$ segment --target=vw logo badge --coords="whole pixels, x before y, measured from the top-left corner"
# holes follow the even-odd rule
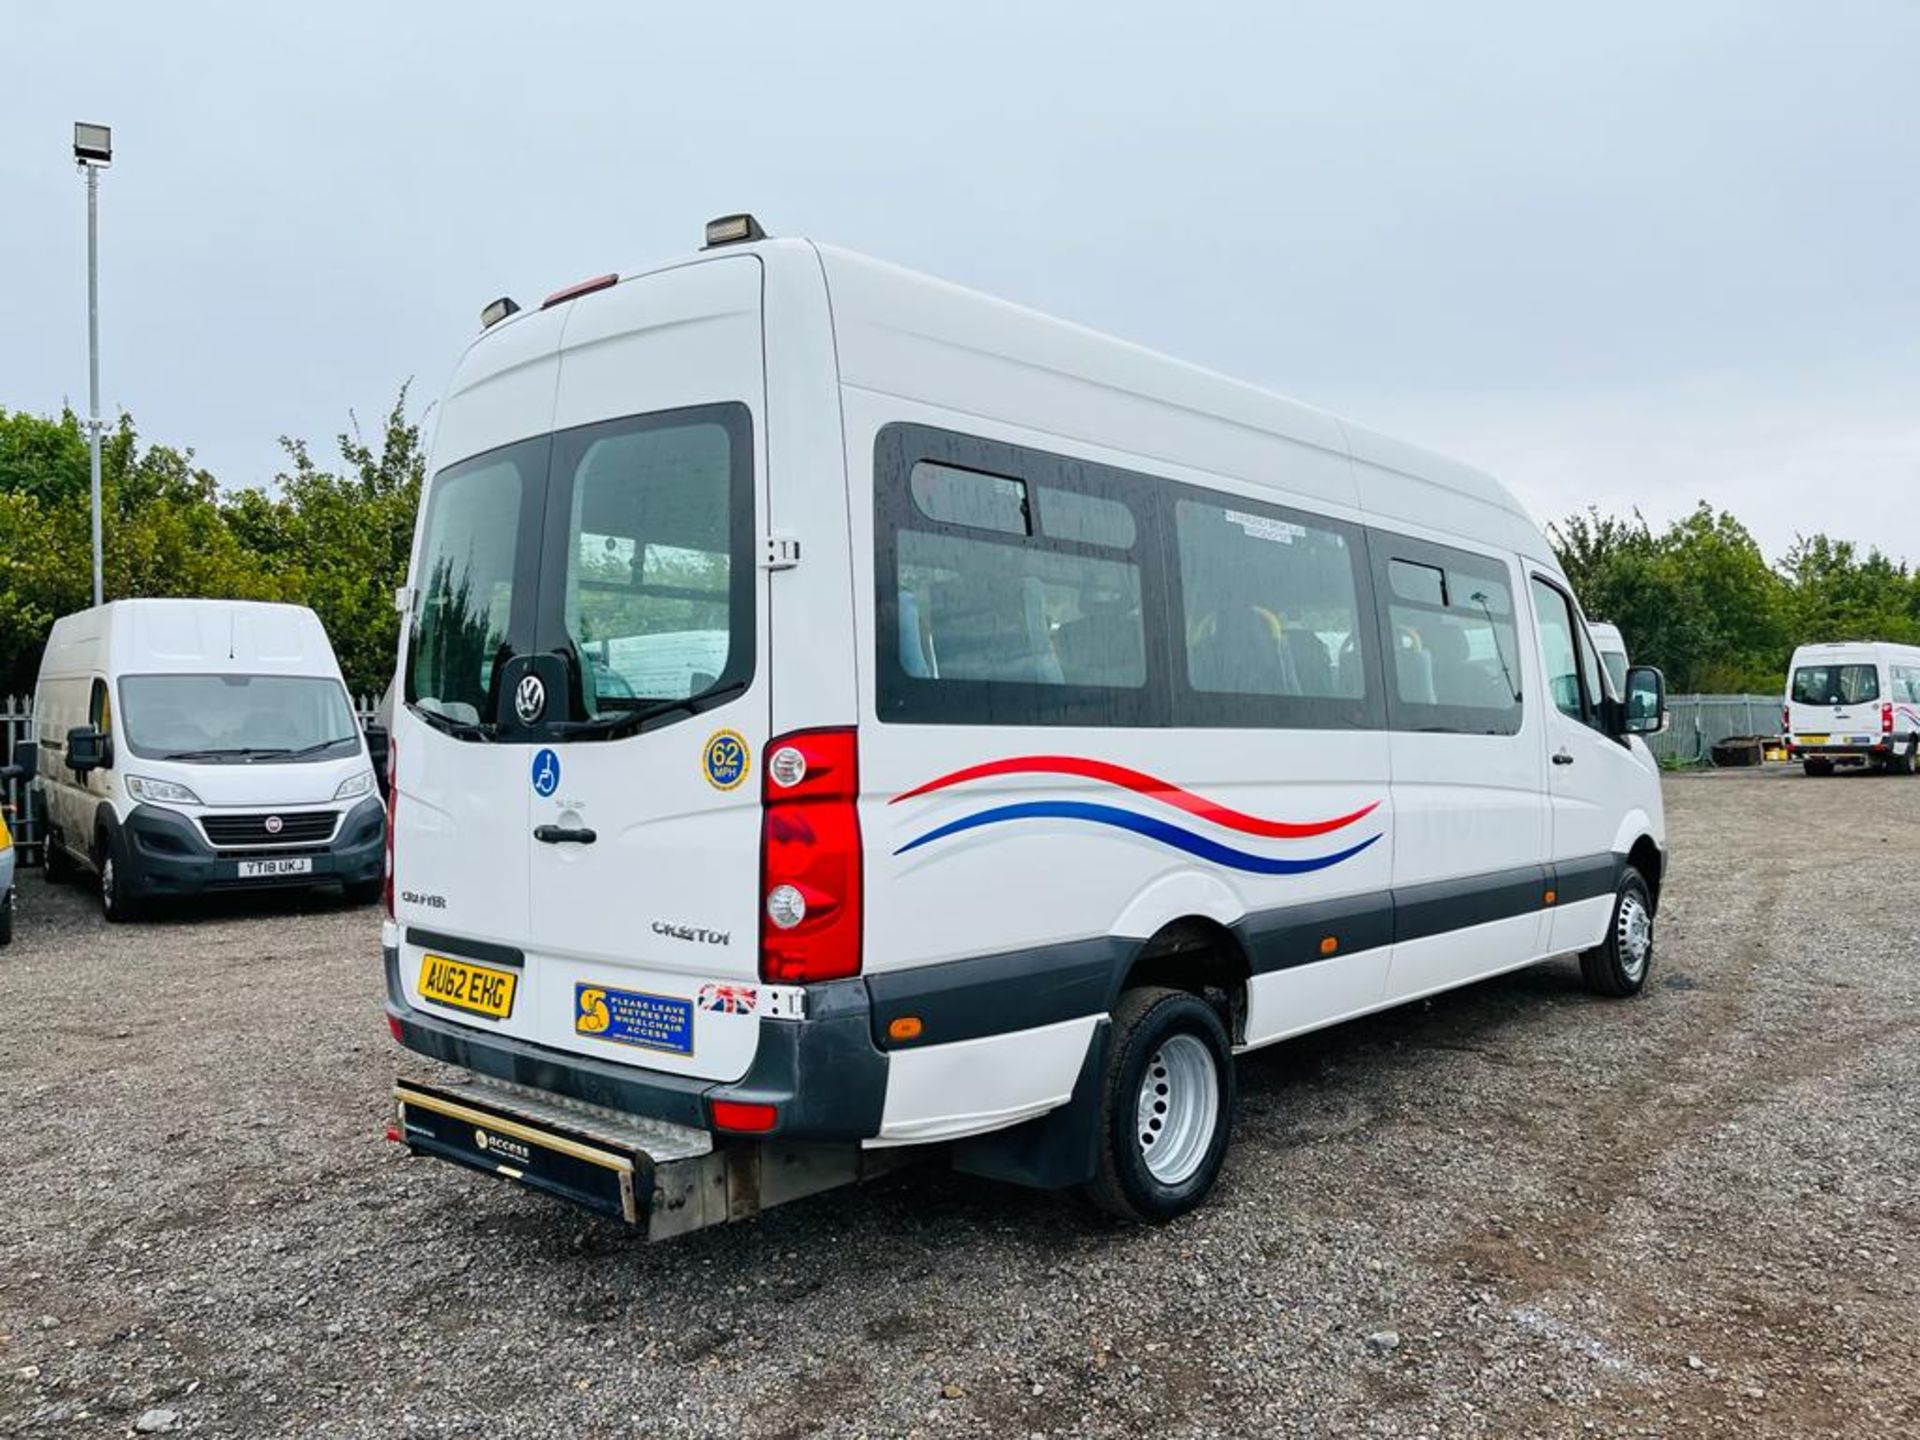
[[[269,835],[277,835],[281,833],[284,827],[284,823],[281,817],[277,815],[270,815],[265,819],[264,828]]]
[[[546,702],[546,691],[543,683],[537,675],[527,674],[516,687],[514,702],[516,715],[522,725],[531,726],[538,722],[544,713]]]

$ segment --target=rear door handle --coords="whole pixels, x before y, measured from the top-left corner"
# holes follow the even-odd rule
[[[1569,765],[1574,763],[1574,756],[1568,749],[1563,749],[1553,754],[1551,758],[1553,765]]]
[[[534,830],[534,838],[541,842],[551,844],[571,843],[589,845],[597,841],[597,834],[591,827],[571,828],[552,825],[541,825]]]

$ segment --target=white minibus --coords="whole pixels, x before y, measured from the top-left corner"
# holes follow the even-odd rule
[[[1638,735],[1662,724],[1663,681],[1637,669],[1616,699],[1550,545],[1505,489],[1485,475],[1138,347],[822,244],[765,238],[749,216],[714,221],[700,254],[563,289],[531,311],[497,300],[447,388],[411,564],[393,722],[391,918],[384,935],[390,1029],[403,1046],[466,1072],[457,1082],[400,1079],[391,1137],[415,1151],[504,1176],[670,1236],[931,1153],[968,1172],[1084,1192],[1112,1213],[1157,1221],[1206,1196],[1229,1146],[1235,1054],[1555,956],[1579,955],[1590,988],[1623,997],[1645,985],[1667,848],[1656,767]]]
[[[219,891],[326,885],[341,887],[352,901],[369,904],[380,895],[384,865],[384,804],[377,793],[367,747],[326,634],[313,610],[293,605],[202,599],[131,599],[61,617],[52,627],[39,672],[34,713],[48,881],[60,882],[82,871],[97,875],[104,915],[113,922],[136,918],[158,900],[183,900]]]
[[[1627,671],[1630,667],[1629,653],[1620,628],[1612,623],[1588,620],[1589,633],[1616,694],[1624,696]]]
[[[1831,642],[1797,647],[1789,664],[1783,718],[1790,757],[1800,759],[1808,776],[1831,775],[1837,766],[1858,765],[1909,776],[1920,770],[1920,647],[1877,642]]]

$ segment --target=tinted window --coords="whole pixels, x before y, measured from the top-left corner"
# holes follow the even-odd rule
[[[1128,563],[955,536],[906,531],[899,536],[899,594],[902,613],[913,617],[914,626],[900,630],[901,668],[916,678],[1135,688],[1145,684],[1146,672],[1139,569]]]
[[[1797,667],[1792,675],[1791,699],[1798,703],[1818,705],[1850,705],[1879,700],[1879,683],[1877,667],[1870,663],[1849,663]]]
[[[1164,612],[1151,564],[1151,494],[1136,476],[1040,452],[918,426],[893,425],[880,432],[875,450],[876,560],[879,709],[887,720],[965,723],[1150,725],[1165,722],[1164,647],[1148,639],[1164,634]]]
[[[647,420],[597,427],[564,441],[554,463],[566,466],[571,495],[565,554],[564,616],[567,637],[581,659],[582,700],[588,718],[702,693],[745,667],[751,651],[750,613],[751,593],[736,585],[736,551],[744,545],[752,507],[736,520],[734,444],[727,425],[715,419],[670,424]]]
[[[1521,679],[1511,583],[1506,566],[1499,560],[1374,530],[1370,540],[1385,580],[1382,640],[1389,656],[1386,665],[1390,717],[1396,729],[1513,734],[1522,720]]]
[[[539,500],[544,488],[548,442],[544,439],[511,446],[448,468],[435,477],[430,489],[423,543],[415,573],[405,698],[425,710],[468,725],[492,718],[494,671],[505,659],[524,529],[537,534]]]
[[[1026,484],[1017,479],[969,471],[922,460],[912,466],[910,482],[916,507],[927,519],[1022,536],[1030,534],[1031,526]]]
[[[1361,536],[1357,530],[1314,516],[1240,500],[1200,499],[1187,492],[1174,505],[1182,618],[1176,632],[1177,669],[1193,698],[1182,723],[1228,723],[1312,727],[1377,725],[1376,707],[1369,704],[1369,632]]]

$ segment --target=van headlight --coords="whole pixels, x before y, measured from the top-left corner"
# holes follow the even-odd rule
[[[199,805],[203,803],[190,788],[173,781],[129,775],[124,779],[128,794],[137,801],[152,803],[176,805]]]
[[[374,785],[374,777],[372,771],[361,771],[341,782],[333,798],[337,801],[352,799],[373,793]]]

